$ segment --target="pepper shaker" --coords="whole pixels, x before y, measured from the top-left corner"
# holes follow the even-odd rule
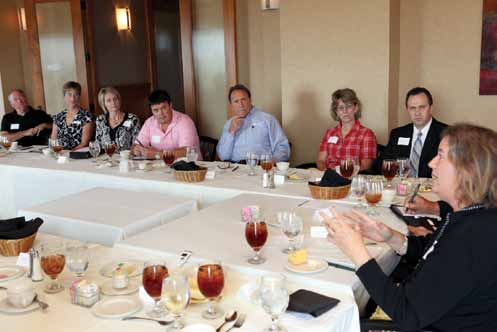
[[[30,260],[30,271],[28,276],[30,277],[32,281],[36,282],[41,281],[43,280],[43,276],[41,270],[40,260],[39,253],[36,249],[32,248],[29,250]]]

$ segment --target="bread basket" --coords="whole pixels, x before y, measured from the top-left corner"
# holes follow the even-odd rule
[[[189,182],[191,183],[196,182],[200,182],[204,181],[208,169],[204,167],[201,167],[201,169],[192,171],[180,171],[174,170],[173,172],[176,180],[182,182]]]
[[[37,231],[31,235],[23,238],[17,239],[4,239],[0,240],[0,255],[5,256],[18,256],[22,252],[28,252],[32,247],[37,234]]]
[[[325,200],[336,199],[340,199],[345,198],[348,194],[350,190],[351,185],[349,184],[344,186],[332,187],[325,187],[319,186],[319,182],[309,182],[308,186],[310,190],[311,196],[315,199],[321,199]]]

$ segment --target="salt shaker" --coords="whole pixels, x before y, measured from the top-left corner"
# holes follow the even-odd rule
[[[30,271],[28,276],[30,277],[32,281],[36,282],[41,281],[43,280],[43,276],[41,270],[40,260],[39,253],[36,249],[32,248],[29,250],[30,262]]]

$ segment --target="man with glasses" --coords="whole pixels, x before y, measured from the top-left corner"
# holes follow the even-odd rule
[[[1,125],[1,130],[0,135],[7,138],[11,142],[17,141],[19,145],[23,146],[40,145],[46,145],[51,132],[53,120],[52,117],[42,110],[37,110],[28,105],[27,99],[25,93],[19,89],[15,89],[8,95],[8,100],[14,111],[4,115]]]
[[[412,89],[407,93],[405,101],[406,109],[413,123],[391,130],[389,141],[387,146],[378,159],[375,168],[378,173],[381,172],[381,168],[382,160],[389,159],[408,158],[410,166],[410,176],[415,177],[431,177],[431,170],[427,165],[437,154],[441,133],[448,125],[438,121],[432,116],[433,106],[433,99],[431,93],[425,88],[421,87],[417,87]]]
[[[251,100],[251,94],[246,86],[239,84],[230,88],[228,96],[234,115],[231,119],[226,122],[221,137],[217,146],[217,154],[221,160],[228,160],[236,162],[243,161],[247,159],[247,153],[254,153],[259,156],[264,155],[272,155],[272,160],[276,162],[283,161],[288,161],[290,157],[290,147],[286,136],[277,120],[270,114],[263,112],[252,105]]]

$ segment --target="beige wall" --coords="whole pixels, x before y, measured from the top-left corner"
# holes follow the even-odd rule
[[[248,0],[236,0],[237,37],[238,66],[239,76],[239,82],[246,85],[251,90],[252,96],[252,102],[258,107],[269,113],[273,114],[281,122],[281,59],[280,36],[280,10],[261,10],[260,1]]]
[[[412,1],[408,0],[401,0],[401,29],[399,89],[399,93],[401,100],[399,104],[399,118],[401,123],[407,121],[407,115],[403,107],[403,98],[407,90],[414,85],[421,85],[427,87],[434,94],[435,110],[435,116],[450,124],[461,121],[470,121],[497,130],[497,96],[479,96],[479,78],[480,58],[482,19],[482,0],[439,0],[435,1],[425,0]]]
[[[24,83],[19,36],[19,29],[16,2],[15,0],[2,0],[0,3],[0,41],[3,46],[0,58],[0,71],[2,79],[2,88],[6,110],[4,111],[12,111],[7,99],[10,90],[17,88],[24,89]]]
[[[319,144],[327,128],[336,125],[331,119],[329,111],[331,93],[338,88],[349,87],[354,88],[363,103],[363,124],[376,132],[380,140],[386,140],[388,125],[389,48],[390,30],[389,22],[390,0],[368,0],[348,2],[337,0],[314,0],[311,7],[307,1],[289,0],[281,3],[280,16],[281,34],[282,88],[282,116],[284,129],[293,145],[292,162],[296,164],[316,160]]]

